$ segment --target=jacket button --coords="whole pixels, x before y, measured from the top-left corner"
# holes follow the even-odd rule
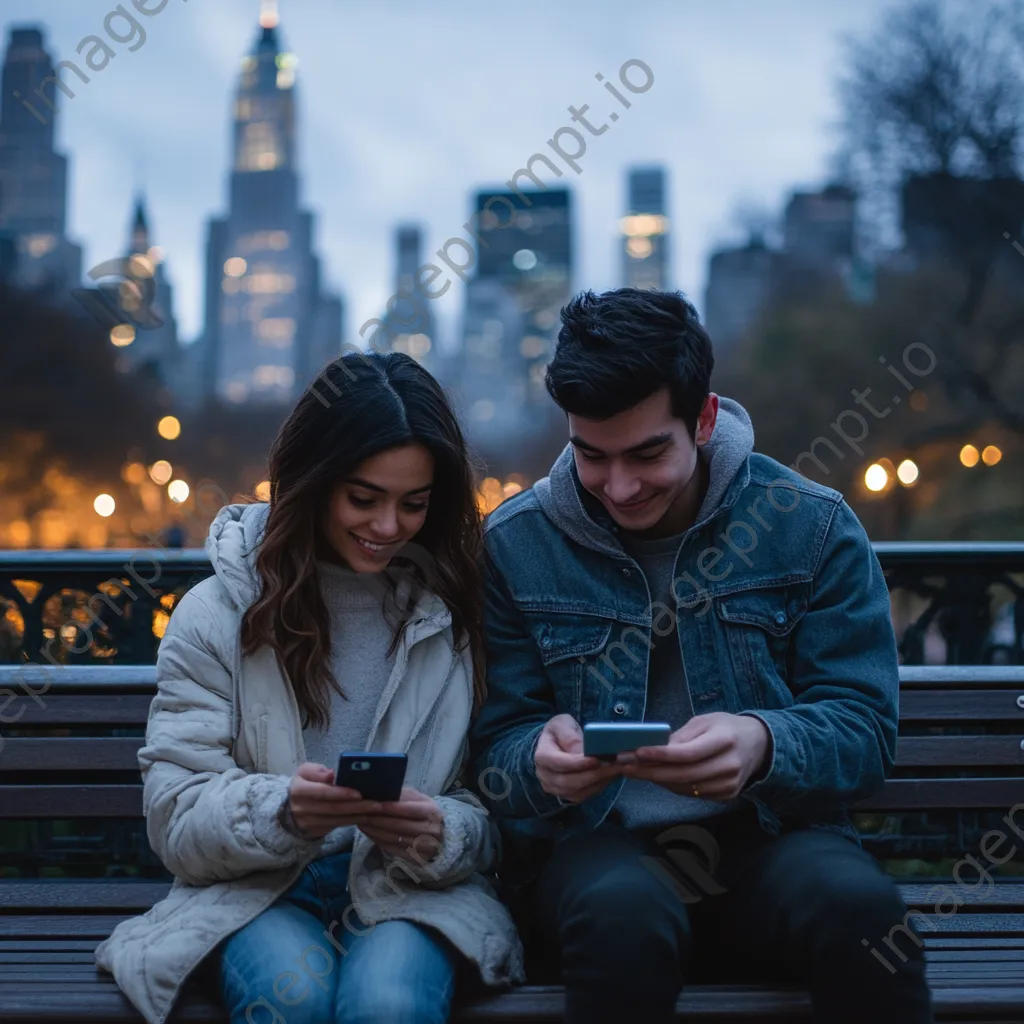
[[[622,574],[625,578],[631,576],[631,570],[627,567],[622,568]]]
[[[622,715],[626,713],[627,709],[626,705],[624,703],[620,702],[614,706],[614,713],[618,715]]]
[[[552,640],[550,636],[544,636],[541,641],[541,646],[544,648],[551,648]]]
[[[784,625],[787,620],[786,614],[782,611],[778,611],[775,616],[775,623],[780,626]]]

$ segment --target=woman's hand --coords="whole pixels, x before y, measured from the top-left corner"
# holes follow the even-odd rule
[[[433,799],[410,787],[403,787],[400,801],[382,803],[382,811],[367,815],[359,826],[360,830],[384,852],[394,857],[420,864],[429,863],[436,855],[443,841],[444,812]]]
[[[380,812],[387,806],[375,801],[363,800],[360,793],[353,789],[334,785],[334,771],[326,766],[307,762],[301,765],[291,779],[286,807],[297,830],[304,839],[318,839],[338,827],[351,825],[360,826],[372,814]]]

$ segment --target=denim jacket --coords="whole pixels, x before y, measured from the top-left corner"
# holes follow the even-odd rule
[[[618,779],[577,806],[544,792],[535,772],[534,753],[541,730],[555,714],[569,713],[578,721],[642,721],[646,702],[648,652],[675,614],[685,676],[695,713],[723,712],[756,715],[770,731],[771,745],[765,771],[740,794],[755,806],[762,829],[774,835],[789,825],[831,828],[859,842],[845,806],[877,792],[894,765],[898,719],[898,667],[887,586],[864,529],[838,492],[812,482],[764,455],[742,452],[716,480],[713,457],[709,490],[717,489],[717,500],[704,502],[693,526],[684,534],[675,564],[676,609],[653,606],[643,574],[616,537],[619,528],[580,483],[569,447],[545,480],[502,504],[486,522],[485,596],[488,696],[471,733],[472,775],[485,802],[502,823],[507,840],[562,836],[599,825],[611,810],[624,780]],[[726,417],[747,414],[727,398],[722,403]],[[561,503],[550,497],[560,478]]]

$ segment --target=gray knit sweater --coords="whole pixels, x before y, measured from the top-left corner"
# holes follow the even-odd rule
[[[316,564],[322,593],[330,615],[331,656],[330,667],[345,696],[332,691],[329,714],[330,721],[326,729],[304,728],[303,737],[307,760],[336,770],[339,754],[343,751],[358,751],[364,749],[378,704],[394,665],[394,656],[388,654],[394,631],[384,617],[381,596],[369,587],[361,575],[338,564],[318,560]]]

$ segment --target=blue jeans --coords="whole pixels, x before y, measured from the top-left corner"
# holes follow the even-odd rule
[[[231,1024],[443,1024],[448,1020],[460,955],[438,932],[409,921],[387,921],[367,926],[356,915],[346,888],[350,855],[340,853],[310,863],[295,884],[271,906],[222,944],[220,964],[220,987]]]

